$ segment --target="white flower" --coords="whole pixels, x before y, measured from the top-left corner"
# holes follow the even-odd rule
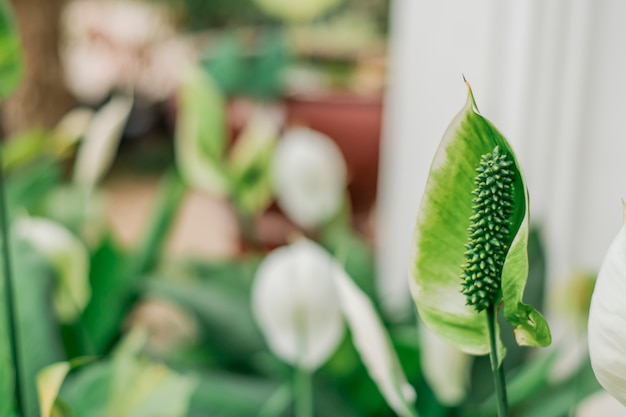
[[[301,240],[293,244],[277,249],[268,255],[259,267],[252,290],[252,304],[254,313],[270,347],[274,353],[287,362],[313,371],[323,364],[336,349],[344,334],[344,326],[337,294],[332,275],[339,273],[337,266],[326,252],[308,240]]]
[[[598,276],[591,302],[588,325],[588,336],[589,352],[593,370],[599,382],[609,393],[626,406],[626,225],[623,225],[607,251]],[[624,209],[626,219],[626,203]]]
[[[288,217],[304,228],[313,228],[327,221],[341,209],[346,191],[347,173],[346,165],[340,150],[331,139],[319,132],[306,128],[294,128],[287,131],[278,144],[275,157],[273,173],[277,202]]]
[[[415,400],[415,391],[408,383],[385,329],[372,303],[340,266],[324,249],[309,240],[303,239],[291,245],[277,249],[266,258],[259,268],[252,290],[253,311],[271,349],[284,360],[292,364],[314,370],[323,364],[336,349],[344,333],[344,317],[350,329],[354,344],[371,378],[376,384],[388,403],[399,416],[406,417],[413,415],[409,404]]]

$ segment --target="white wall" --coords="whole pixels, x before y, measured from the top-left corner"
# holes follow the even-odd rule
[[[606,249],[622,222],[621,198],[626,198],[626,98],[626,26],[622,23],[626,12],[626,2],[619,0],[472,0],[394,0],[392,7],[391,66],[382,149],[378,228],[380,247],[381,290],[390,312],[401,313],[410,308],[407,282],[408,258],[413,225],[432,157],[445,127],[464,103],[466,91],[460,74],[464,74],[471,83],[481,112],[501,130],[516,149],[528,181],[531,203],[531,219],[542,226],[547,245],[550,281],[556,284],[577,269],[597,270]]]

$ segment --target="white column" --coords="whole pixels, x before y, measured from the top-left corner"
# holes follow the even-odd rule
[[[479,108],[507,137],[519,155],[528,182],[531,199],[531,219],[542,227],[547,247],[550,279],[554,282],[562,280],[578,268],[597,270],[609,243],[621,224],[620,198],[626,198],[626,134],[622,120],[626,119],[626,26],[622,23],[626,12],[626,2],[618,0],[529,0],[522,2],[510,0],[455,1],[451,0],[395,0],[392,5],[390,78],[383,136],[378,220],[381,298],[391,314],[410,311],[407,276],[411,237],[419,200],[423,191],[430,163],[442,134],[449,122],[464,103],[466,91],[461,79],[462,72],[472,84]]]

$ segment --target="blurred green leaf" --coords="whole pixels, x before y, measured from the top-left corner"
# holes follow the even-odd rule
[[[53,409],[58,393],[65,378],[71,367],[69,362],[58,362],[48,366],[40,371],[36,380],[39,398],[41,417],[49,417],[53,415]]]
[[[115,244],[110,236],[106,236],[92,255],[90,261],[90,283],[92,290],[92,296],[84,312],[83,321],[91,347],[85,346],[86,351],[81,352],[81,354],[91,354],[102,353],[108,348],[111,341],[112,334],[119,330],[121,325],[119,313],[111,314],[122,309],[121,300],[127,296],[127,284],[124,272],[127,267],[127,257]]]
[[[283,79],[284,71],[289,61],[289,56],[283,33],[275,31],[267,33],[261,38],[253,66],[251,69],[248,81],[250,93],[256,98],[264,100],[271,100],[276,98],[283,92],[284,86]]]
[[[61,167],[58,162],[47,158],[39,158],[30,163],[15,169],[6,176],[6,186],[7,200],[10,213],[19,210],[25,210],[31,213],[39,213],[41,209],[45,204],[45,200],[61,182]]]
[[[16,229],[19,236],[30,243],[50,264],[54,268],[55,276],[54,294],[53,298],[55,310],[61,322],[72,322],[81,314],[91,295],[91,290],[88,283],[89,269],[89,253],[83,242],[61,225],[48,219],[31,217],[22,217],[17,220]]]
[[[175,138],[175,146],[177,166],[183,177],[190,185],[216,195],[222,196],[227,194],[229,185],[224,162],[226,139],[226,112],[224,100],[217,86],[209,74],[197,67],[187,69],[179,91]]]
[[[174,171],[164,176],[154,207],[145,231],[138,246],[128,258],[122,254],[109,237],[91,259],[91,276],[92,298],[84,313],[84,323],[97,353],[104,352],[121,328],[121,323],[128,308],[136,298],[141,282],[146,279],[147,274],[157,264],[167,237],[185,193],[186,188]]]
[[[248,291],[243,291],[215,280],[206,281],[152,279],[148,281],[147,292],[151,294],[163,297],[186,308],[195,314],[203,326],[207,337],[205,343],[209,344],[219,352],[223,361],[236,361],[247,360],[253,354],[264,349],[264,343],[252,317]]]
[[[22,79],[23,66],[22,55],[19,37],[13,18],[8,1],[5,0],[0,2],[0,99],[6,98],[17,86]]]
[[[211,45],[210,49],[206,51],[206,55],[202,61],[203,67],[209,72],[224,95],[229,96],[241,92],[243,86],[248,73],[248,69],[243,56],[245,52],[242,40],[234,32],[229,32],[219,37],[215,45]]]
[[[240,375],[223,372],[210,372],[197,375],[198,385],[191,399],[188,417],[203,417],[209,415],[218,415],[224,417],[256,417],[269,398],[273,395],[280,386],[279,382],[259,377]]]
[[[83,368],[72,378],[68,378],[61,391],[61,396],[71,407],[77,416],[86,417],[181,417],[186,415],[191,396],[197,384],[195,379],[174,372],[162,364],[154,363],[136,354],[133,347],[123,346],[130,342],[126,338],[112,358]]]
[[[64,358],[62,350],[58,325],[55,321],[50,298],[51,276],[51,271],[46,261],[26,242],[16,240],[13,250],[14,281],[16,296],[15,302],[18,320],[17,327],[21,357],[21,381],[24,386],[25,398],[25,417],[39,417],[38,396],[35,382],[37,374],[45,367]]]
[[[3,165],[5,170],[8,171],[27,162],[31,161],[46,151],[48,147],[48,135],[46,131],[42,129],[34,129],[21,132],[8,139],[5,144],[3,150]]]
[[[118,95],[114,97],[99,110],[95,114],[84,134],[84,138],[77,151],[74,166],[73,183],[90,193],[104,177],[114,161],[125,126],[133,106],[133,96]]]
[[[275,144],[278,138],[281,125],[280,115],[268,108],[259,107],[251,116],[242,132],[237,139],[230,154],[230,169],[233,185],[233,199],[238,210],[246,216],[258,215],[268,207],[272,200],[273,195],[272,176],[272,161]]]

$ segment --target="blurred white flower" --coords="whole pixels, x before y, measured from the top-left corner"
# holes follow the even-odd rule
[[[133,100],[130,96],[118,96],[113,98],[95,114],[76,155],[73,177],[73,182],[90,192],[104,176],[112,164],[128,117],[132,108]]]
[[[589,352],[593,370],[600,384],[614,397],[624,405],[626,405],[626,262],[626,224],[622,227],[608,249],[598,275],[591,302],[588,325],[588,336]],[[626,220],[626,204],[624,204],[624,214]]]
[[[61,321],[68,322],[75,320],[78,315],[85,307],[91,297],[91,290],[89,282],[89,253],[84,244],[74,235],[58,223],[42,218],[20,218],[16,225],[17,235],[29,243],[48,260],[55,270],[57,277],[53,299],[55,310]]]
[[[461,351],[442,339],[425,325],[419,325],[420,354],[422,370],[425,378],[438,400],[443,404],[449,406],[458,405],[465,397],[467,393],[472,362],[472,356]]]
[[[307,128],[300,127],[289,129],[278,143],[274,159],[273,176],[277,202],[289,218],[304,228],[314,228],[331,219],[341,208],[345,198],[347,182],[347,168],[341,152],[335,143],[327,136],[319,132]]]
[[[253,311],[268,344],[275,354],[289,363],[311,370],[317,369],[333,354],[344,333],[344,317],[350,329],[354,344],[371,378],[376,384],[390,406],[399,416],[406,417],[413,416],[410,405],[415,399],[415,390],[408,383],[383,324],[372,303],[347,274],[343,268],[320,246],[309,240],[302,239],[293,244],[277,249],[268,255],[259,268],[252,289],[252,301]]]
[[[337,293],[332,275],[339,273],[338,267],[327,253],[315,244],[303,239],[291,245],[282,247],[271,252],[264,260],[257,271],[252,290],[252,305],[254,314],[269,346],[275,354],[288,363],[310,370],[315,370],[325,362],[336,349],[344,334],[344,326]]]
[[[90,103],[98,103],[113,89],[132,89],[143,96],[155,100],[162,100],[167,97],[174,91],[178,78],[177,68],[191,61],[197,54],[185,38],[177,37],[165,6],[143,1],[110,1],[85,0],[70,2],[66,8],[62,20],[65,33],[61,54],[64,62],[66,82],[70,91],[80,100]]]

